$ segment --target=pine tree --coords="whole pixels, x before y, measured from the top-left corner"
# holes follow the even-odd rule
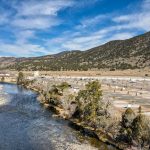
[[[24,79],[24,74],[21,72],[19,72],[17,80],[17,84],[22,84],[25,78]]]
[[[144,145],[144,143],[149,143],[150,141],[150,130],[149,121],[144,115],[140,114],[133,120],[132,127],[132,132],[133,130],[132,136],[135,141],[137,141],[137,142],[142,148]]]
[[[102,95],[102,92],[100,83],[97,81],[92,81],[94,82],[90,82],[86,85],[86,89],[84,90],[80,90],[77,97],[76,98],[77,103],[79,107],[80,115],[80,116],[84,121],[88,121],[88,123],[90,123],[95,124],[95,123],[97,120],[98,114],[98,110],[102,108],[101,104],[103,103],[101,103],[102,97],[101,99]]]
[[[134,112],[131,108],[127,108],[126,110],[122,115],[121,127],[119,133],[119,140],[121,140],[130,144],[132,143],[132,138],[133,140],[132,135],[132,123],[135,117],[136,117]]]

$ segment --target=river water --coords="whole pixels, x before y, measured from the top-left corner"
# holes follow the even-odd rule
[[[88,137],[83,135],[77,131],[72,128],[69,124],[69,122],[64,120],[52,117],[53,113],[48,110],[42,106],[40,104],[37,100],[37,95],[36,93],[18,86],[14,84],[0,83],[0,150],[97,150],[95,149],[102,150],[116,150],[111,146],[103,143],[93,138]]]

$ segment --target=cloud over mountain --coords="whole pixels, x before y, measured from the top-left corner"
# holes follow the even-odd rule
[[[126,39],[145,32],[150,30],[150,2],[147,0],[139,1],[141,0],[125,1],[112,0],[110,5],[107,4],[111,2],[107,0],[92,0],[94,1],[86,0],[81,1],[71,0],[43,0],[39,2],[38,0],[30,0],[28,1],[24,0],[20,1],[20,0],[9,1],[1,0],[0,3],[0,45],[1,43],[0,52],[0,56],[38,56],[47,54],[56,53],[65,50],[69,50],[76,49],[85,50],[98,45],[105,43],[110,40],[121,39]]]

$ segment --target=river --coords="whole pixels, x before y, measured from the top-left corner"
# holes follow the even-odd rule
[[[27,90],[22,87],[12,84],[4,83],[0,83],[0,150],[97,150],[115,150],[115,148],[111,146],[101,142],[93,138],[88,137],[83,135],[77,131],[72,128],[69,124],[69,122],[58,118],[52,117],[53,113],[49,110],[43,107],[37,100],[37,93],[30,90]]]

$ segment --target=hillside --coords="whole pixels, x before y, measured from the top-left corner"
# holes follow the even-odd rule
[[[67,51],[59,53],[59,54],[43,56],[39,57],[26,58],[2,57],[0,59],[0,69],[22,70],[79,70],[104,69],[106,68],[111,70],[120,69],[122,70],[127,69],[148,68],[150,68],[150,32],[145,33],[145,34],[131,38],[131,39],[124,40],[120,40],[112,41],[100,46],[90,49],[86,51],[81,51],[77,50],[73,51]]]

